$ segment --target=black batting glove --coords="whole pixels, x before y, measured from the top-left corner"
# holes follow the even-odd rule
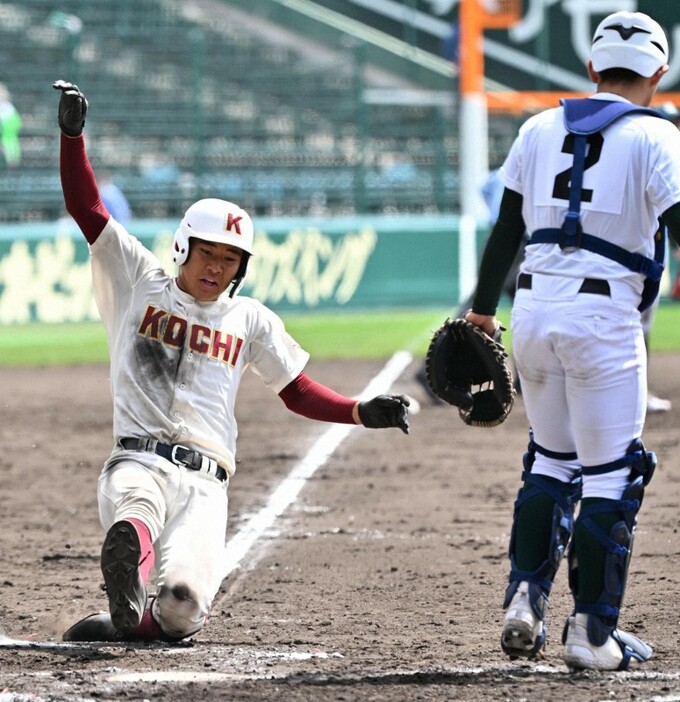
[[[58,111],[58,121],[61,131],[68,136],[73,137],[80,136],[83,131],[87,111],[88,107],[88,103],[84,95],[75,84],[61,80],[54,81],[52,88],[62,91]]]
[[[403,395],[379,395],[368,401],[360,402],[358,406],[359,417],[363,425],[368,428],[380,428],[399,427],[405,434],[409,434],[408,409],[410,403],[409,399]]]

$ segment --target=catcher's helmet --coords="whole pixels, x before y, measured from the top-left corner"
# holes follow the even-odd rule
[[[173,245],[173,262],[180,267],[186,262],[189,254],[189,239],[193,237],[206,241],[226,244],[239,248],[244,252],[241,263],[230,291],[232,297],[242,285],[245,278],[248,261],[253,252],[253,243],[254,233],[252,221],[249,215],[236,204],[221,199],[207,198],[198,201],[188,208],[174,236]]]
[[[606,17],[598,26],[594,34],[591,49],[591,58],[593,69],[597,72],[612,68],[625,68],[645,77],[650,77],[660,68],[669,62],[669,48],[667,38],[661,26],[648,15],[638,12],[619,11]]]

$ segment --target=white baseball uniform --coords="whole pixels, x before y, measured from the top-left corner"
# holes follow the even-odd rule
[[[397,427],[408,434],[408,399],[402,395],[380,395],[360,403],[307,378],[303,370],[310,356],[288,335],[280,318],[258,301],[234,294],[252,251],[252,225],[248,214],[232,203],[212,198],[199,200],[187,210],[173,240],[174,260],[181,267],[179,281],[186,290],[193,286],[182,277],[192,267],[189,239],[203,240],[194,255],[210,282],[218,264],[222,282],[233,289],[215,300],[200,302],[180,288],[177,280],[165,272],[157,259],[110,216],[104,205],[81,137],[88,103],[76,85],[60,80],[52,85],[61,92],[58,114],[61,136],[60,169],[65,205],[90,245],[95,296],[107,334],[111,363],[114,448],[100,475],[98,493],[100,519],[106,532],[100,562],[109,601],[109,613],[95,614],[77,622],[63,634],[68,641],[164,640],[188,637],[201,628],[223,577],[228,479],[235,471],[237,430],[234,407],[242,372],[249,365],[293,413],[322,421],[361,424],[369,428]],[[154,564],[158,572],[156,597],[149,598],[146,586]],[[230,282],[227,277],[235,248],[243,252]],[[213,246],[222,244],[230,254],[212,257]]]
[[[532,276],[531,289],[518,289],[512,312],[513,354],[517,364],[526,409],[536,443],[556,453],[577,453],[580,461],[561,462],[538,453],[532,471],[568,482],[580,465],[591,466],[609,463],[623,456],[632,440],[640,436],[645,418],[646,398],[646,356],[638,306],[645,278],[604,256],[583,249],[567,252],[552,244],[529,245],[521,271]],[[652,116],[631,114],[622,117],[603,130],[600,147],[589,151],[583,179],[584,197],[581,202],[581,220],[583,231],[648,257],[653,258],[658,216],[680,200],[680,134],[673,124]],[[528,233],[545,228],[561,228],[569,200],[558,188],[558,179],[570,170],[574,157],[565,146],[567,134],[561,107],[534,116],[523,125],[500,172],[506,187],[523,195],[523,215]],[[627,483],[628,467],[584,480],[584,495],[618,499]],[[579,293],[585,277],[609,281],[610,295]],[[592,100],[626,101],[617,95],[599,92]]]
[[[227,484],[208,474],[178,466],[153,453],[125,450],[117,443],[124,437],[151,437],[163,443],[186,445],[215,461],[230,475],[234,474],[237,431],[234,406],[242,374],[249,365],[276,394],[300,374],[310,356],[288,335],[280,318],[256,300],[239,295],[233,298],[224,295],[214,302],[198,302],[181,290],[153,254],[112,218],[91,247],[94,292],[110,347],[115,447],[100,477],[98,494],[101,522],[106,530],[117,520],[136,518],[147,524],[155,544],[158,587],[181,580],[197,595],[198,611],[186,602],[186,611],[163,617],[164,598],[158,598],[155,611],[167,634],[180,634],[200,628],[222,580],[227,514]],[[178,602],[171,598],[175,611]],[[174,622],[176,633],[168,624]]]

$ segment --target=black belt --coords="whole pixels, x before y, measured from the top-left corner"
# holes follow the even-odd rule
[[[591,278],[585,278],[582,283],[578,291],[580,293],[586,293],[607,296],[611,296],[610,286],[607,280]],[[517,279],[517,289],[532,289],[532,274],[520,273]]]
[[[127,437],[119,440],[119,444],[126,450],[147,452],[154,453],[177,465],[181,465],[195,471],[205,472],[216,477],[224,483],[228,476],[227,471],[216,463],[216,461],[198,452],[181,445],[169,445],[160,443],[153,439]]]

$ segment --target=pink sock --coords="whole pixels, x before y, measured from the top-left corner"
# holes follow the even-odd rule
[[[131,523],[135,528],[140,542],[140,550],[139,571],[144,583],[147,584],[150,572],[154,564],[155,556],[150,531],[146,524],[142,521],[136,518],[130,518],[126,520]]]
[[[139,625],[133,630],[132,635],[135,640],[148,641],[177,641],[180,639],[175,639],[166,635],[163,631],[158,623],[152,615],[151,606],[154,600],[150,600],[149,604],[146,609]]]

